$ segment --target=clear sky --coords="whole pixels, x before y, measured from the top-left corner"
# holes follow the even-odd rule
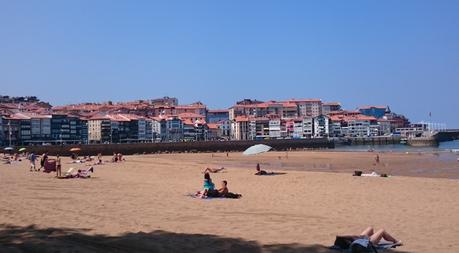
[[[244,98],[256,98],[261,100],[297,98],[320,98],[325,101],[340,101],[345,108],[352,109],[360,105],[390,105],[393,111],[405,114],[415,122],[429,119],[428,113],[432,111],[432,121],[447,123],[449,127],[459,127],[459,1],[412,0],[374,1],[199,1],[150,1],[76,0],[62,1],[28,0],[0,0],[0,95],[35,95],[55,105],[91,101],[121,101],[169,96],[177,96],[182,103],[201,101],[214,108],[225,108]]]

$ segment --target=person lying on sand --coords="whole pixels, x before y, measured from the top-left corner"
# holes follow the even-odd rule
[[[273,172],[268,172],[264,170],[261,170],[260,166],[258,163],[256,168],[257,172],[254,174],[257,175],[271,175],[275,173]]]
[[[206,168],[204,172],[203,171],[204,175],[206,173],[217,173],[225,169],[226,168],[222,167],[220,168]]]
[[[92,166],[91,167],[85,170],[78,170],[76,174],[74,168],[70,168],[67,172],[65,172],[63,177],[57,177],[60,178],[64,179],[77,178],[90,178],[92,173],[94,172],[94,170]]]
[[[375,232],[372,227],[369,227],[363,231],[360,235],[355,235],[337,236],[335,242],[335,246],[336,246],[342,249],[349,249],[353,243],[360,239],[367,240],[374,246],[378,245],[382,240],[393,243],[392,247],[401,246],[403,245],[402,241],[396,239],[383,229],[381,229]],[[353,250],[355,249],[350,249]]]

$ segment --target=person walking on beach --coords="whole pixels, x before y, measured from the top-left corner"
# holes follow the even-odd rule
[[[56,157],[56,177],[61,177],[61,159],[59,155],[59,153]]]
[[[376,163],[379,164],[380,162],[380,158],[378,153],[375,158]]]
[[[43,167],[43,170],[48,158],[47,153],[44,153],[41,157],[40,164],[40,168],[37,170],[40,171]]]
[[[35,163],[36,159],[36,155],[32,152],[29,156],[28,159],[29,157],[30,165],[30,172],[35,171],[36,171],[36,167]]]

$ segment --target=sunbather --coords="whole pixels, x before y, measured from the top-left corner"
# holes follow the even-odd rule
[[[206,168],[204,172],[202,173],[217,173],[225,169],[226,168],[222,167],[220,168]]]
[[[74,169],[75,170],[72,166],[72,168],[69,168],[64,174],[62,178],[72,178],[76,177],[77,173],[74,173]]]
[[[77,174],[79,178],[90,178],[92,173],[94,172],[94,170],[92,166],[86,170],[78,170],[78,174]]]
[[[91,176],[91,175],[94,171],[93,167],[91,165],[91,167],[85,170],[78,170],[75,174],[75,170],[74,168],[70,168],[67,172],[65,172],[63,177],[59,177],[62,178],[67,178],[65,179],[74,178],[90,178]]]
[[[401,241],[396,239],[383,229],[381,229],[375,232],[372,227],[369,227],[363,231],[360,235],[337,236],[335,243],[335,245],[342,249],[346,249],[350,248],[353,243],[360,239],[367,240],[374,246],[377,246],[382,240],[392,243],[389,247],[394,247],[403,245]]]

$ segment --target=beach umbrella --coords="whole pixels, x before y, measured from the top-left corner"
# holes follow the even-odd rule
[[[258,144],[250,147],[243,152],[243,155],[247,155],[246,156],[250,155],[254,155],[262,153],[267,152],[272,149],[272,147],[262,144]]]
[[[3,149],[6,151],[11,151],[15,148],[11,147],[7,147]]]
[[[22,148],[21,149],[20,147],[19,152],[23,152],[27,149],[24,147]]]
[[[81,150],[81,148],[72,148],[71,147],[70,152],[77,152]]]

